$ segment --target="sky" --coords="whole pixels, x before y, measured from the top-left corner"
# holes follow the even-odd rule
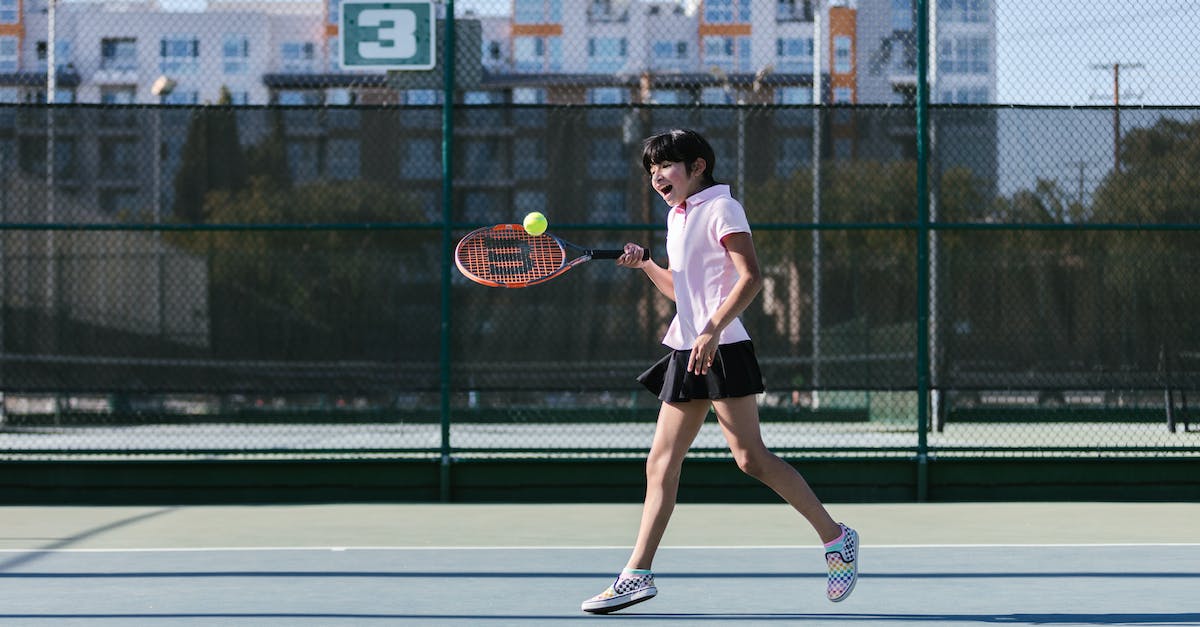
[[[1112,105],[1113,78],[1112,63],[1130,66],[1121,71],[1122,104],[1168,105],[1200,105],[1200,54],[1196,54],[1200,32],[1200,1],[1160,0],[1115,1],[1109,0],[996,0],[998,101],[1007,104],[1047,104]],[[1101,63],[1106,69],[1092,69]]]

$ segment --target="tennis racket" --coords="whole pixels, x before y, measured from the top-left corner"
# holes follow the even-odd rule
[[[624,253],[622,249],[586,249],[551,234],[529,235],[520,224],[501,224],[475,230],[467,234],[457,245],[455,251],[455,262],[460,271],[472,281],[491,287],[522,288],[544,283],[563,274],[572,268],[593,259],[616,259]],[[579,255],[568,259],[568,250]],[[642,258],[650,258],[647,249]]]

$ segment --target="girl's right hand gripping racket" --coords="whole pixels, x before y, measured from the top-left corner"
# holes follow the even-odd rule
[[[455,262],[460,271],[471,280],[490,287],[522,288],[543,283],[563,274],[571,268],[593,259],[618,259],[624,252],[619,249],[586,249],[549,234],[529,235],[520,224],[502,224],[475,230],[465,236],[458,244],[455,251]],[[568,259],[568,249],[580,253],[576,258]],[[642,258],[650,258],[647,249]]]

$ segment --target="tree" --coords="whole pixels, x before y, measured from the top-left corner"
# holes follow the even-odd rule
[[[410,312],[424,311],[422,319],[436,322],[438,281],[430,268],[439,257],[438,240],[425,233],[381,228],[279,229],[214,231],[202,233],[193,241],[209,254],[214,345],[222,356],[268,359],[393,358],[401,351],[436,351],[437,334],[421,328]],[[425,218],[417,201],[397,186],[360,181],[315,184],[283,190],[266,177],[255,177],[245,190],[212,192],[204,209],[212,222],[248,225],[341,223],[422,222]]]
[[[223,86],[216,106],[208,105],[198,108],[193,112],[179,170],[176,174],[174,214],[177,221],[191,223],[204,223],[208,217],[204,212],[206,197],[210,192],[221,190],[236,191],[245,188],[247,181],[246,161],[239,139],[236,109],[231,107],[231,95],[227,88]]]

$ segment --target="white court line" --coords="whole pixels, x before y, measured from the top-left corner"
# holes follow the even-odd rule
[[[172,552],[191,553],[220,552],[294,552],[305,551],[328,552],[363,551],[485,551],[514,550],[578,551],[583,550],[629,550],[630,545],[614,546],[343,546],[307,546],[219,547],[158,547],[136,548],[54,548],[0,549],[0,554],[29,553],[168,553]],[[1199,543],[996,543],[992,544],[905,544],[863,545],[872,549],[981,549],[1004,548],[1163,548],[1200,547]],[[662,546],[659,550],[703,550],[710,551],[743,550],[815,550],[822,548],[817,545],[681,545],[677,546]]]

